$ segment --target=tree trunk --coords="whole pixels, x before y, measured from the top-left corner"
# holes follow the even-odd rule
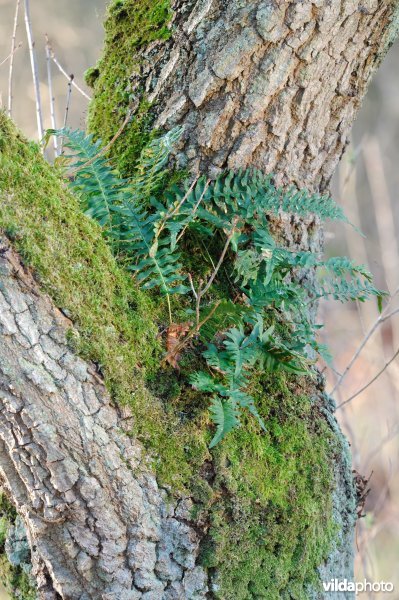
[[[222,531],[212,511],[224,495],[233,509],[216,514],[233,523],[232,539],[222,541],[214,532],[211,544],[227,552],[225,560],[240,563],[234,537],[244,506],[249,514],[258,510],[256,495],[241,506],[227,482],[228,458],[207,459],[196,474],[206,480],[216,494],[198,519],[193,510],[198,501],[193,493],[162,488],[139,440],[125,434],[131,429],[131,413],[113,404],[95,367],[74,354],[66,337],[72,324],[41,289],[3,235],[0,250],[0,473],[5,487],[25,524],[40,598],[125,600],[138,598],[170,600],[188,598],[328,598],[317,580],[353,578],[353,540],[356,506],[349,449],[334,417],[334,407],[323,391],[321,380],[306,392],[312,399],[312,418],[327,429],[314,429],[315,441],[319,431],[330,431],[332,461],[331,486],[327,489],[335,533],[328,552],[324,547],[319,564],[309,563],[316,577],[302,581],[291,572],[275,572],[271,577],[281,582],[272,591],[262,584],[263,570],[272,569],[280,551],[277,541],[269,557],[254,563],[244,593],[239,586],[243,571],[225,587],[222,573],[228,573],[229,565],[204,559],[212,532]],[[371,77],[396,35],[399,1],[341,0],[292,2],[235,0],[175,0],[172,4],[171,34],[136,44],[132,72],[117,84],[126,91],[133,110],[142,111],[143,101],[150,101],[154,127],[167,129],[184,124],[184,135],[175,156],[175,166],[213,177],[227,168],[236,170],[253,166],[276,175],[277,182],[324,193],[345,146],[352,124]],[[109,35],[103,58],[93,79],[95,95],[91,118],[97,135],[105,125],[104,80],[112,78],[112,64],[121,46],[120,61],[133,61],[122,53],[122,39],[137,2],[114,3],[108,21],[117,27],[117,34]],[[319,250],[323,240],[318,221],[286,217],[275,224],[276,233],[292,248]],[[264,537],[290,534],[291,520],[281,521],[281,512],[265,502],[258,520],[269,523],[257,540],[260,556]],[[306,535],[292,541],[292,555],[301,554]],[[325,514],[314,516],[316,530],[323,529]],[[302,498],[293,494],[291,508],[294,513]],[[317,465],[302,465],[310,471]]]

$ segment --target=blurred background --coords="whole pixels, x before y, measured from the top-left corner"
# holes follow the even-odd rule
[[[360,596],[377,599],[387,597],[399,600],[399,357],[399,290],[399,44],[395,44],[373,81],[354,129],[351,142],[333,181],[332,192],[337,201],[343,205],[349,219],[364,233],[364,238],[350,227],[329,226],[326,233],[326,247],[328,255],[345,254],[357,262],[369,265],[378,286],[389,291],[392,297],[381,316],[373,303],[345,305],[327,302],[321,306],[320,321],[325,323],[323,338],[327,340],[334,358],[332,365],[324,368],[330,390],[339,406],[337,416],[351,443],[355,470],[368,480],[370,491],[365,504],[365,517],[358,522],[356,534],[356,580],[387,581],[394,583],[396,592],[388,595],[367,593]],[[83,72],[94,65],[100,53],[103,39],[102,23],[107,0],[31,0],[31,20],[37,58],[45,128],[51,127],[48,69],[50,63],[57,126],[63,126],[68,95],[68,77],[63,75],[53,60],[46,61],[45,34],[48,34],[55,58],[67,75],[74,74],[76,82],[85,94],[90,95],[90,90],[84,85]],[[15,44],[24,44],[14,52],[14,75],[12,116],[27,135],[37,139],[35,104],[22,4],[20,8]],[[8,110],[9,60],[1,64],[11,51],[16,0],[0,0],[0,103]],[[88,99],[74,87],[70,99],[68,122],[70,126],[84,128]],[[0,600],[8,598],[0,583]]]

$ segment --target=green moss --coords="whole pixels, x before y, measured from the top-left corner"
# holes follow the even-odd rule
[[[21,568],[12,566],[5,555],[0,552],[0,579],[10,596],[12,600],[37,600],[37,593],[33,586],[32,580],[27,573],[24,572]]]
[[[204,547],[203,564],[217,568],[219,589],[216,597],[225,599],[276,598],[309,599],[308,586],[318,587],[315,569],[328,555],[336,533],[334,524],[328,516],[332,511],[331,488],[331,459],[335,446],[333,436],[326,423],[317,413],[306,394],[306,389],[282,376],[274,376],[271,382],[258,381],[257,405],[268,424],[268,433],[260,436],[253,419],[249,419],[242,428],[229,437],[217,455],[217,485],[225,492],[213,507],[209,537]]]
[[[167,39],[171,34],[167,26],[171,16],[170,0],[160,0],[156,3],[152,0],[115,0],[110,4],[105,25],[105,45],[102,57],[96,67],[86,71],[86,82],[93,88],[94,97],[89,110],[88,126],[90,131],[107,143],[119,129],[127,113],[128,107],[136,101],[140,103],[132,121],[111,148],[110,155],[116,158],[119,169],[123,175],[131,174],[140,151],[150,138],[152,120],[149,103],[145,99],[142,89],[131,90],[130,77],[141,68],[137,58],[137,49],[153,41]]]
[[[33,582],[28,573],[25,572],[21,566],[15,566],[10,563],[5,552],[5,544],[9,529],[13,526],[17,516],[15,509],[10,503],[4,493],[0,490],[0,580],[13,600],[36,600],[37,596],[36,591],[33,586]]]
[[[37,146],[22,139],[4,115],[0,113],[0,228],[7,233],[27,264],[33,268],[42,286],[73,321],[77,327],[70,336],[70,340],[82,356],[98,364],[110,393],[122,404],[130,404],[135,414],[136,432],[154,455],[161,481],[180,489],[188,485],[193,471],[208,453],[202,431],[206,428],[207,414],[198,415],[197,420],[181,424],[179,415],[174,409],[172,401],[166,405],[149,393],[145,386],[146,380],[154,377],[160,362],[161,348],[157,333],[157,316],[160,311],[148,296],[139,290],[128,273],[118,267],[96,223],[83,216],[76,200],[66,190],[56,170],[48,165],[39,154]],[[187,454],[193,459],[193,466],[188,463]]]
[[[252,384],[259,411],[268,424],[268,433],[259,432],[254,418],[228,437],[211,455],[208,448],[212,433],[209,425],[208,398],[187,387],[184,373],[198,364],[198,356],[187,354],[182,362],[182,374],[160,367],[163,343],[157,332],[165,326],[162,308],[157,300],[139,290],[130,276],[116,264],[96,224],[82,215],[77,202],[66,190],[56,170],[48,165],[39,154],[37,146],[22,139],[10,121],[0,113],[0,228],[10,236],[28,266],[32,267],[41,285],[77,325],[70,334],[70,342],[83,357],[97,362],[114,400],[132,407],[136,434],[152,456],[159,483],[169,485],[172,493],[188,492],[196,501],[196,514],[209,523],[209,532],[202,549],[202,563],[217,570],[219,591],[215,592],[223,600],[244,600],[252,598],[306,598],[306,586],[316,584],[315,569],[328,554],[334,535],[331,501],[332,468],[335,450],[332,435],[324,419],[309,399],[313,385],[305,380],[297,381],[281,375],[267,375]]]

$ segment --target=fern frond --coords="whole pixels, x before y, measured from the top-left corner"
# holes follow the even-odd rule
[[[321,220],[325,220],[329,219],[349,223],[349,222],[342,209],[329,195],[310,194],[305,190],[298,190],[295,188],[289,188],[288,190],[281,192],[281,197],[280,206],[282,211],[304,217],[310,214],[318,216]]]
[[[64,147],[69,149],[68,160],[74,171],[74,176],[68,185],[80,200],[83,211],[99,223],[109,235],[116,224],[116,208],[127,194],[127,184],[110,165],[105,157],[101,155],[101,140],[94,142],[92,135],[87,135],[82,131],[65,128],[57,130],[49,130],[49,134],[64,138]]]
[[[121,242],[126,253],[135,258],[136,262],[128,268],[137,273],[137,278],[146,290],[158,287],[165,295],[176,293],[185,293],[190,289],[180,284],[186,277],[181,274],[182,267],[179,254],[170,252],[167,240],[155,242],[154,228],[157,220],[157,215],[149,214],[132,202],[124,202],[123,206],[119,208],[119,212],[123,226],[123,232],[121,236]]]
[[[378,289],[373,285],[371,273],[362,265],[357,265],[352,261],[345,257],[333,257],[328,260],[322,265],[326,271],[327,275],[319,283],[321,290],[321,295],[326,298],[331,297],[341,302],[353,301],[358,300],[363,302],[372,296],[382,298],[388,294]]]
[[[240,406],[240,408],[246,408],[258,422],[259,425],[263,431],[267,431],[267,428],[256,407],[254,399],[251,395],[245,393],[239,390],[233,390],[230,394],[230,398],[235,406]]]
[[[216,391],[216,385],[215,381],[213,377],[207,373],[201,371],[193,374],[189,376],[189,381],[193,388],[199,391],[206,392],[212,392]]]
[[[221,333],[234,326],[240,326],[245,318],[246,320],[253,312],[250,307],[243,304],[237,304],[229,300],[222,300],[214,311],[214,305],[211,305],[203,309],[200,314],[200,322],[206,321],[199,332],[201,338],[206,341],[212,340],[216,334]],[[211,318],[207,319],[207,316],[212,313]]]
[[[130,188],[134,201],[140,201],[144,205],[159,188],[164,179],[167,172],[165,168],[167,164],[171,151],[183,133],[183,128],[177,127],[166,134],[151,141],[142,151],[137,163],[135,172],[130,182]]]
[[[211,448],[217,445],[227,434],[240,425],[240,422],[235,404],[233,403],[231,399],[226,400],[222,400],[218,397],[213,397],[210,407],[211,418],[217,427],[216,433],[209,446]]]
[[[298,190],[293,187],[287,189],[277,188],[274,184],[272,175],[265,175],[257,169],[239,171],[236,175],[230,172],[222,175],[214,182],[212,189],[212,197],[217,207],[228,212],[239,212],[245,220],[250,221],[262,213],[277,214],[281,211],[302,216],[313,214],[324,220],[328,219],[348,222],[343,210],[330,196],[317,194],[310,194],[305,190]]]

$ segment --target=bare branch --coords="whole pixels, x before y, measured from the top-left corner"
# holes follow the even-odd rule
[[[208,282],[203,290],[201,295],[203,295],[208,291],[214,280],[223,263],[231,241],[236,231],[236,227],[238,222],[238,217],[233,218],[233,226],[227,238],[224,248],[217,264]]]
[[[67,125],[69,113],[71,99],[72,91],[72,86],[74,78],[74,74],[70,74],[70,78],[68,83],[67,94],[65,112],[64,117],[63,128],[65,129]],[[60,147],[59,154],[61,155],[63,151],[63,143],[64,139],[62,136],[60,143]]]
[[[25,22],[27,38],[28,42],[31,65],[34,89],[35,94],[36,112],[38,135],[40,143],[43,139],[44,133],[40,91],[35,50],[35,43],[33,38],[30,14],[30,5],[29,0],[24,0],[25,12]]]
[[[157,238],[163,230],[167,221],[174,217],[179,211],[183,204],[185,203],[197,182],[199,177],[196,177],[192,183],[184,196],[180,202],[169,212],[165,216],[162,220],[160,225],[157,231]]]
[[[10,60],[11,61],[14,55],[22,45],[22,42],[20,42],[18,46],[4,59],[0,62],[0,67]]]
[[[193,217],[196,213],[201,203],[210,184],[211,179],[208,179],[206,183],[203,191],[200,197],[194,207],[192,213]],[[180,240],[183,236],[188,226],[188,224],[186,224],[178,236],[176,241],[179,242]]]
[[[198,296],[194,286],[192,276],[190,272],[188,275],[188,277],[191,289],[195,298],[196,300]]]
[[[379,378],[399,355],[399,348],[391,359],[387,362],[381,370],[364,386],[357,392],[349,398],[337,406],[337,410],[341,408],[350,402],[361,394],[372,385],[375,381],[379,379]]]
[[[53,90],[52,80],[51,65],[51,56],[48,36],[45,33],[46,43],[45,47],[46,51],[47,77],[48,79],[49,101],[50,103],[50,108],[51,124],[53,129],[56,130],[55,101]],[[55,157],[59,156],[58,155],[58,145],[57,136],[53,136],[53,142]]]
[[[59,70],[64,76],[69,82],[70,80],[70,76],[67,72],[62,66],[55,55],[55,54],[50,42],[49,43],[49,49],[51,58]],[[90,101],[91,97],[77,84],[75,80],[73,80],[72,83],[73,87],[88,100]]]
[[[12,115],[13,89],[12,88],[13,77],[14,55],[18,48],[21,47],[22,43],[20,43],[17,48],[16,41],[16,35],[18,24],[18,20],[20,4],[20,0],[16,0],[16,5],[14,18],[12,38],[11,46],[11,50],[9,70],[8,91],[8,114],[10,118]]]
[[[393,298],[398,295],[399,290],[399,286],[395,291],[384,311],[380,315],[364,338],[362,342],[356,351],[351,360],[337,381],[329,395],[333,395],[338,388],[341,384],[356,361],[369,340],[381,324],[385,322],[391,318],[398,313],[399,313],[399,309],[394,310],[388,314],[387,311]]]
[[[94,162],[101,156],[108,152],[108,151],[123,132],[126,126],[130,120],[132,115],[131,111],[129,110],[120,128],[106,146],[105,146],[92,158],[82,165],[75,169],[70,169],[70,176],[77,172],[88,167]]]

